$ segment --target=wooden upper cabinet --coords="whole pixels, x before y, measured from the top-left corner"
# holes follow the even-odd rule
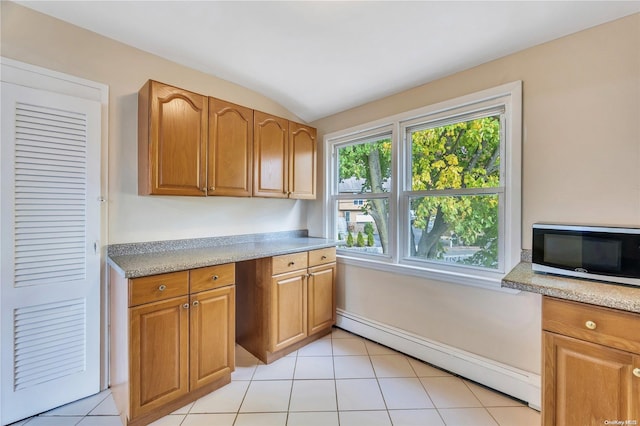
[[[221,100],[209,97],[209,125],[207,191],[207,195],[235,196],[248,197],[252,195],[253,134],[253,110]]]
[[[254,180],[253,195],[262,197],[287,198],[288,162],[288,130],[289,122],[285,119],[258,111],[254,111]]]
[[[316,129],[294,122],[289,122],[289,179],[288,186],[289,198],[302,199],[316,199],[316,177],[317,173],[316,168],[317,164],[316,157]]]
[[[138,192],[142,195],[185,195],[202,196],[206,195],[206,150],[208,134],[208,97],[150,80],[140,90],[138,95],[139,161],[139,175]]]

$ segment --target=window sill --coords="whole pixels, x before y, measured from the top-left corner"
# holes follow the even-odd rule
[[[502,287],[501,282],[503,274],[497,274],[489,277],[478,274],[448,271],[387,262],[383,260],[357,258],[338,254],[338,263],[348,265],[397,274],[421,278],[448,283],[463,285],[506,293],[511,294],[517,294],[521,292],[520,290]]]

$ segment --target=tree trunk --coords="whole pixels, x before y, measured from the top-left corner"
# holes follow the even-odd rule
[[[387,225],[388,211],[388,206],[384,205],[386,200],[382,199],[371,199],[369,202],[371,209],[370,213],[373,218],[377,228],[383,253],[387,253],[388,247],[388,229]],[[382,187],[383,181],[382,172],[380,164],[379,151],[375,149],[369,153],[368,158],[371,188],[373,193],[379,193],[384,192]]]
[[[433,227],[429,233],[426,229],[427,223],[419,241],[416,256],[423,258],[431,258],[435,257],[437,245],[440,238],[448,229],[448,225],[445,221],[441,208],[438,208]]]

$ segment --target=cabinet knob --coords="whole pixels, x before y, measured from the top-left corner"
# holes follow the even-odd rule
[[[326,260],[327,258],[327,256],[323,255],[322,257],[321,255],[321,260]]]
[[[211,191],[215,191],[215,187],[213,186],[212,186],[208,189]]]
[[[214,275],[213,277],[212,275],[212,280],[216,281],[217,279],[218,281],[219,277],[218,275]]]
[[[633,371],[634,376],[639,377],[640,379],[640,368],[634,368]]]
[[[586,321],[585,325],[588,329],[593,330],[595,330],[597,326],[595,322],[588,320],[590,321]]]
[[[288,266],[292,266],[296,263],[292,261],[288,263]]]
[[[162,292],[163,291],[166,289],[166,285],[162,284],[158,287],[158,290]]]
[[[200,188],[200,191],[204,193],[206,193],[207,190],[206,187],[202,187],[204,188]]]
[[[199,305],[199,301],[198,300],[194,300],[196,301],[192,301],[194,302],[192,303],[194,307],[198,306]]]
[[[189,309],[189,303],[185,303],[184,305],[183,303],[183,308],[185,309]]]

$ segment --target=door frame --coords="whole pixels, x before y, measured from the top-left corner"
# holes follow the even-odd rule
[[[0,75],[1,81],[36,89],[67,95],[100,102],[101,108],[100,169],[100,241],[99,245],[100,265],[100,323],[101,334],[100,341],[100,389],[104,390],[109,386],[108,357],[109,348],[108,335],[108,295],[106,257],[108,242],[108,207],[107,203],[108,185],[108,171],[109,89],[108,85],[22,62],[0,56]]]

